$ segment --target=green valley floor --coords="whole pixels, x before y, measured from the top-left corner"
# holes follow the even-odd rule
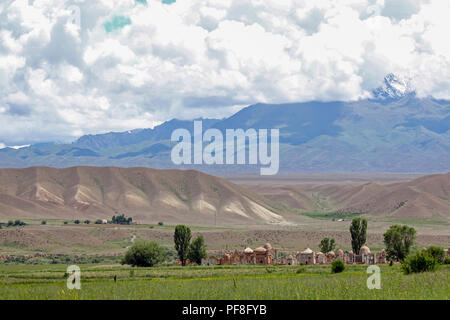
[[[448,300],[450,292],[450,266],[444,265],[434,272],[408,275],[402,274],[399,265],[390,266],[381,265],[381,289],[368,289],[366,283],[369,276],[366,272],[368,266],[358,265],[346,266],[344,273],[332,274],[329,266],[253,266],[173,267],[135,268],[127,266],[90,264],[92,265],[78,265],[81,269],[81,290],[68,290],[66,283],[66,265],[0,265],[0,300],[17,299],[49,299],[53,300],[68,299],[180,299],[281,299],[285,300],[308,299],[348,299],[352,300],[363,299],[375,300],[382,299],[435,299]]]

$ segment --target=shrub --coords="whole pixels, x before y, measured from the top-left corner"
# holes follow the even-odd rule
[[[14,220],[16,221],[9,220],[7,224],[8,227],[13,226],[22,226],[26,225],[26,223],[20,220]]]
[[[127,225],[131,224],[132,220],[132,218],[130,217],[126,218],[124,214],[116,216],[114,216],[112,217],[111,222],[113,224],[118,224]]]
[[[439,264],[442,264],[444,261],[445,256],[445,252],[442,248],[434,246],[431,246],[426,249],[426,252],[428,252],[428,254],[436,259]]]
[[[84,223],[86,224],[90,224],[90,220],[85,220]]]
[[[137,241],[129,248],[121,262],[123,264],[128,264],[133,266],[142,267],[151,267],[160,263],[164,261],[167,255],[167,250],[155,242],[149,242]]]
[[[41,220],[41,225],[46,225],[47,223],[44,219],[42,222]]]
[[[403,225],[404,226],[397,225],[393,225],[384,234],[384,242],[386,246],[386,251],[389,258],[397,260],[402,260],[408,256],[410,249],[413,245],[415,240],[416,235],[416,231],[414,228]]]
[[[95,222],[95,224],[102,224],[102,220],[101,219],[97,219]]]
[[[160,226],[163,226],[165,224],[162,222],[158,222],[159,227]]]
[[[68,224],[68,221],[64,221],[63,224],[66,225]]]
[[[422,251],[408,257],[402,261],[401,267],[405,275],[406,274],[433,271],[437,269],[438,265],[438,261],[426,251]]]
[[[271,273],[275,272],[276,271],[274,267],[266,267],[266,272],[270,274]]]
[[[300,266],[297,270],[296,272],[297,274],[304,273],[306,271],[306,267],[304,266]]]
[[[204,241],[203,235],[199,235],[198,237],[193,240],[189,247],[188,254],[188,259],[193,262],[197,263],[199,265],[201,264],[201,260],[206,257],[206,247]]]
[[[78,219],[73,222],[76,224],[80,224],[80,219],[79,221]]]
[[[331,269],[332,273],[340,273],[344,271],[345,267],[343,260],[337,259],[332,262]]]
[[[336,245],[335,244],[335,239],[331,238],[324,238],[319,245],[320,250],[324,253],[326,254],[327,253],[334,250]]]
[[[450,258],[446,257],[443,262],[443,264],[447,265],[450,264]]]
[[[389,259],[389,266],[392,267],[394,263],[393,259]]]

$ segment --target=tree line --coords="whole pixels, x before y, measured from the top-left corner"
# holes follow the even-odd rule
[[[450,261],[446,258],[444,249],[435,246],[431,246],[426,249],[412,253],[416,238],[417,233],[415,229],[406,225],[392,225],[383,235],[387,258],[390,260],[390,266],[395,261],[401,263],[402,270],[407,274],[416,272],[431,271],[436,269],[439,264],[448,264]],[[367,219],[354,218],[351,223],[349,230],[351,235],[351,245],[352,249],[355,254],[360,254],[360,249],[366,244],[367,236]],[[320,251],[327,253],[335,249],[336,245],[335,240],[331,238],[324,238],[319,245]]]

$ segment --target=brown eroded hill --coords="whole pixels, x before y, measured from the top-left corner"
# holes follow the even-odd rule
[[[305,212],[367,213],[376,216],[390,216],[398,218],[419,218],[424,219],[444,217],[450,218],[450,173],[424,176],[413,180],[390,183],[376,183],[372,182],[362,183],[312,183],[284,184],[279,182],[275,183],[254,183],[242,184],[247,188],[251,189],[270,199]]]
[[[0,218],[21,218],[104,219],[120,213],[133,217],[133,221],[153,223],[161,222],[170,223],[189,223],[197,225],[286,224],[285,219],[272,208],[269,200],[251,191],[227,181],[198,171],[162,170],[146,168],[90,167],[76,167],[61,169],[45,167],[33,167],[22,169],[0,169]]]

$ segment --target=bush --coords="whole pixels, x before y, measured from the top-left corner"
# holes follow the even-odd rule
[[[299,274],[304,273],[306,271],[306,267],[305,266],[301,266],[297,269],[296,273]]]
[[[20,220],[14,220],[16,221],[9,220],[7,224],[7,227],[16,226],[22,226],[26,225],[26,223]]]
[[[432,256],[426,251],[422,251],[408,257],[402,261],[401,267],[405,275],[406,274],[434,271],[438,268],[438,263],[437,259]]]
[[[73,222],[76,224],[80,224],[80,219],[79,221],[78,219]]]
[[[118,224],[127,225],[131,224],[132,220],[132,218],[130,217],[125,217],[123,213],[122,215],[114,216],[112,217],[111,222],[113,224]]]
[[[22,226],[26,225],[26,223],[20,220],[14,220],[16,221],[9,220],[7,224],[7,227],[16,226]]]
[[[188,258],[191,262],[195,262],[199,265],[201,264],[201,260],[207,256],[206,251],[206,247],[204,241],[203,235],[199,235],[196,239],[193,240],[189,247],[188,254]]]
[[[158,222],[159,227],[160,226],[163,226],[165,224],[162,222]]]
[[[442,264],[444,261],[445,256],[445,252],[442,248],[434,246],[431,246],[426,249],[426,252],[428,252],[428,254],[436,259],[439,264]]]
[[[95,224],[102,224],[102,220],[101,219],[97,219],[95,222]]]
[[[266,267],[266,272],[270,274],[276,271],[274,267]]]
[[[90,220],[85,220],[84,223],[86,224],[90,224]]]
[[[386,250],[388,258],[400,261],[406,258],[414,244],[416,236],[416,231],[413,227],[409,227],[405,225],[402,226],[398,225],[393,225],[384,234],[384,242],[386,246]]]
[[[326,254],[327,253],[334,250],[336,245],[335,243],[335,239],[331,238],[325,238],[323,239],[322,239],[320,244],[319,245],[320,251]]]
[[[26,225],[26,223],[21,221],[22,220],[15,220],[14,225],[17,226],[22,226]]]
[[[46,225],[47,223],[44,219],[42,222],[41,220],[41,225]]]
[[[345,267],[343,260],[337,259],[332,262],[331,269],[332,273],[340,273],[344,271]]]
[[[68,224],[68,221],[64,221],[63,224],[66,225]]]
[[[142,267],[151,267],[158,264],[162,262],[166,259],[167,255],[167,250],[155,242],[149,242],[137,241],[129,248],[121,262],[123,264],[128,264],[133,266]]]
[[[446,257],[443,262],[443,264],[447,265],[450,264],[450,258]]]

